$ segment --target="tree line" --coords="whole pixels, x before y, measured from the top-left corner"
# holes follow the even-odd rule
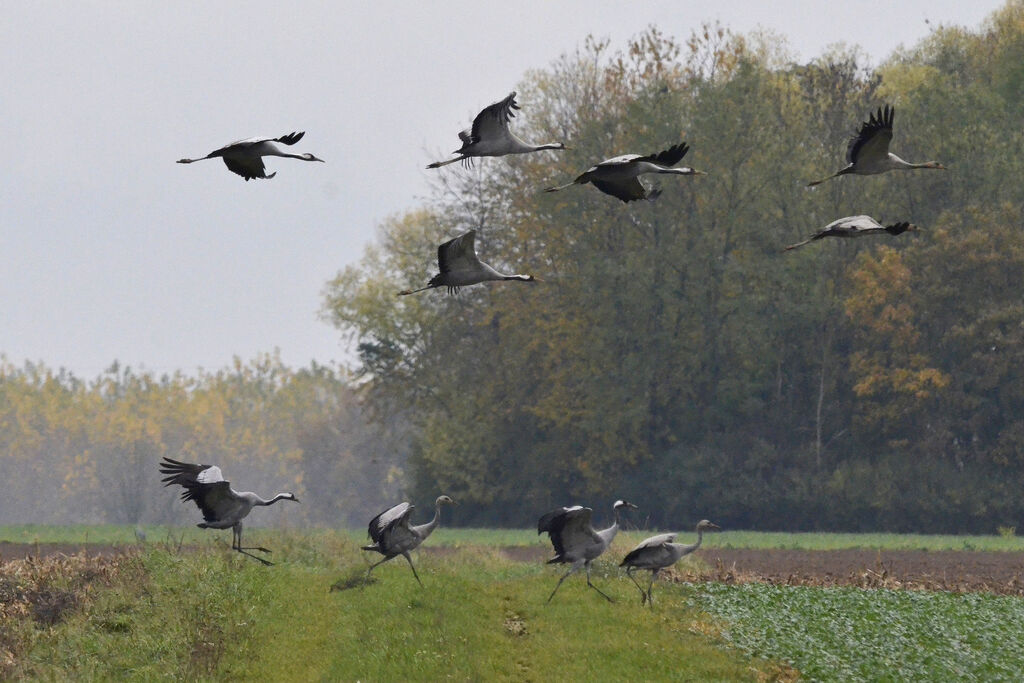
[[[29,363],[19,367],[0,357],[0,519],[5,523],[184,523],[198,521],[196,509],[179,504],[178,491],[162,487],[157,469],[161,457],[220,466],[235,489],[262,492],[290,491],[313,504],[292,506],[283,522],[299,525],[356,526],[365,523],[368,514],[398,496],[404,479],[405,454],[398,424],[370,427],[360,402],[360,389],[337,367],[315,364],[297,371],[284,366],[276,354],[267,354],[246,362],[236,358],[232,366],[218,371],[158,376],[115,363],[93,380],[84,380],[71,373]]]
[[[378,420],[403,419],[409,426],[409,489],[424,500],[444,491],[460,502],[459,523],[525,525],[552,505],[626,498],[642,505],[650,523],[674,528],[708,516],[731,528],[990,532],[1024,518],[1024,297],[1024,185],[1024,2],[1012,0],[976,29],[938,27],[922,42],[871,68],[855,48],[837,47],[806,64],[793,63],[779,37],[708,26],[680,41],[652,27],[619,51],[595,38],[520,83],[517,130],[524,138],[566,140],[573,149],[479,162],[472,170],[439,170],[432,195],[415,209],[386,221],[359,263],[340,272],[327,288],[324,314],[356,343],[364,409]],[[694,178],[664,177],[658,201],[625,204],[585,186],[547,195],[541,189],[566,182],[599,160],[625,153],[649,154],[685,139],[692,147],[685,162],[710,174]],[[530,287],[477,286],[451,298],[437,291],[406,298],[394,294],[431,276],[436,245],[471,228],[478,231],[478,248],[498,269],[536,274],[546,281]],[[848,136],[884,103],[896,106],[893,150],[908,160],[939,160],[951,169],[840,178],[810,190],[804,185],[839,168]],[[823,241],[784,255],[782,249],[838,217],[863,213],[924,226],[922,233],[848,241]]]

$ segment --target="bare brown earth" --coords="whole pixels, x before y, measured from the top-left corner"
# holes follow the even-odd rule
[[[1012,552],[877,550],[854,549],[818,551],[775,549],[711,549],[696,552],[697,563],[688,559],[663,576],[675,581],[741,583],[756,582],[789,585],[832,586],[854,586],[866,588],[903,588],[960,592],[990,592],[999,594],[1024,596],[1024,553]],[[0,563],[30,557],[74,556],[84,553],[86,557],[109,557],[128,551],[132,546],[50,543],[30,544],[0,541]],[[541,563],[550,557],[550,549],[539,546],[504,546],[499,551],[510,560]],[[424,553],[444,555],[457,551],[451,547],[428,546],[421,549]]]
[[[74,556],[84,553],[85,557],[109,557],[123,553],[131,546],[120,546],[99,544],[61,543],[21,543],[5,541],[0,541],[0,563],[29,557],[46,558],[63,555]]]
[[[675,581],[741,583],[758,582],[785,585],[832,586],[855,586],[865,588],[900,588],[962,592],[988,592],[1000,594],[1024,596],[1024,553],[960,551],[925,551],[897,550],[885,551],[858,549],[818,551],[774,549],[703,549],[696,553],[697,562],[687,560],[662,576]],[[501,552],[512,560],[541,563],[550,557],[550,550],[541,546],[504,547]],[[435,553],[451,549],[434,548]]]

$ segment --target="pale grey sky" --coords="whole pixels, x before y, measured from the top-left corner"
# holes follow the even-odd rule
[[[975,27],[1002,2],[950,0],[816,2],[785,0],[623,2],[619,0],[465,2],[37,2],[3,1],[0,25],[0,130],[6,151],[0,176],[0,352],[13,362],[40,361],[91,378],[115,360],[158,372],[217,368],[277,347],[290,365],[348,357],[337,331],[317,319],[324,285],[342,266],[357,260],[381,219],[412,207],[427,191],[429,151],[446,153],[458,146],[456,134],[480,108],[508,94],[530,68],[542,68],[591,34],[610,38],[614,48],[652,24],[682,39],[703,22],[715,20],[740,34],[762,27],[784,36],[797,59],[809,60],[837,41],[860,46],[876,65],[900,45],[911,46],[939,23]],[[199,156],[238,138],[307,131],[293,151],[314,153],[327,164],[269,158],[274,180],[245,182],[216,160],[186,166],[173,163],[180,157]]]

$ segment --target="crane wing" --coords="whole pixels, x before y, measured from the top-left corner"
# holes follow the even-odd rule
[[[299,132],[294,132],[274,139],[274,141],[288,145],[293,145],[303,138],[305,133],[303,131]]]
[[[201,511],[205,522],[217,522],[232,518],[243,504],[242,499],[237,496],[227,481],[219,481],[212,484],[202,484],[190,487],[181,495],[183,500],[193,500]]]
[[[650,537],[646,539],[639,544],[625,556],[620,566],[633,565],[642,566],[651,561],[660,559],[667,554],[667,544],[672,543],[676,537],[677,533],[668,533]]]
[[[516,93],[512,92],[508,97],[487,107],[480,112],[474,120],[470,133],[471,142],[475,143],[485,138],[498,139],[507,135],[509,122],[515,115],[513,110],[520,109],[515,101]],[[460,138],[465,142],[465,137],[460,133]]]
[[[670,167],[675,165],[681,161],[688,151],[689,147],[685,141],[681,143],[673,146],[666,150],[636,159],[639,161],[648,161],[657,164],[661,166]]]
[[[592,509],[587,507],[575,506],[565,509],[561,514],[548,513],[551,517],[547,524],[549,536],[557,556],[556,559],[560,558],[570,551],[597,543],[601,543],[601,539],[591,526]]]
[[[587,173],[592,172],[602,167],[611,167],[624,165],[642,158],[640,155],[632,154],[626,154],[604,160],[600,162],[595,166],[588,169]]]
[[[256,156],[243,158],[224,156],[223,160],[228,169],[241,176],[247,181],[254,178],[268,179],[274,177],[276,172],[269,175],[265,175],[265,168],[262,157]]]
[[[161,480],[165,486],[180,485],[185,489],[181,495],[182,500],[195,502],[201,511],[206,522],[221,521],[231,515],[242,502],[231,488],[229,482],[225,480],[219,467],[207,465],[185,463],[165,457],[160,464],[160,474],[168,475]]]
[[[883,108],[879,108],[877,114],[871,114],[869,121],[863,123],[858,134],[850,139],[847,149],[847,163],[856,164],[860,158],[863,162],[881,161],[886,158],[893,133],[894,107],[887,105]]]
[[[375,543],[379,543],[383,537],[397,526],[402,525],[408,526],[408,521],[414,506],[407,502],[403,502],[384,511],[372,519],[368,526],[368,535]]]
[[[859,215],[842,218],[826,226],[826,229],[833,228],[846,228],[858,231],[862,231],[874,229],[881,229],[882,227],[876,220],[867,215]]]
[[[462,235],[438,246],[438,263],[440,274],[476,269],[480,263],[475,251],[475,240],[476,230],[470,230]]]
[[[565,506],[556,508],[541,516],[538,522],[538,535],[544,532],[551,532],[553,527],[554,520],[564,515],[571,510],[580,508],[582,506],[564,507]]]
[[[637,177],[627,179],[619,180],[613,180],[594,179],[590,181],[596,188],[603,192],[626,202],[657,197],[660,192],[648,190]]]
[[[160,473],[167,476],[161,480],[165,486],[176,484],[184,486],[193,486],[199,484],[210,484],[225,481],[222,472],[219,467],[210,465],[185,463],[165,456],[160,464]]]

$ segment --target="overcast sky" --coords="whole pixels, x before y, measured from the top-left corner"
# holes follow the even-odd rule
[[[342,266],[357,260],[381,219],[414,206],[427,191],[429,152],[449,152],[476,111],[512,91],[528,69],[543,67],[591,34],[610,38],[616,48],[651,24],[682,39],[703,22],[716,20],[737,33],[765,27],[785,37],[796,59],[807,61],[835,42],[859,45],[876,65],[901,45],[910,47],[939,23],[975,27],[1002,2],[951,0],[813,2],[784,0],[624,2],[619,0],[468,2],[35,2],[3,1],[0,25],[0,130],[5,149],[0,179],[0,353],[17,364],[30,359],[92,378],[115,360],[158,372],[212,370],[278,347],[289,365],[345,360],[350,356],[337,331],[317,318],[324,285]],[[327,164],[268,158],[274,180],[245,182],[216,160],[185,166],[173,161],[202,155],[238,138],[286,133],[304,129],[307,135],[291,151],[312,152]]]

